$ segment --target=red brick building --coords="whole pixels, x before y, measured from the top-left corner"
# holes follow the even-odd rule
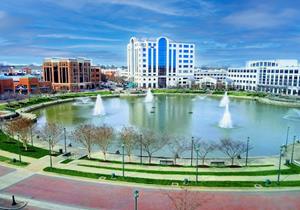
[[[66,58],[66,59],[61,58],[45,59],[43,63],[43,77],[44,81],[52,82],[52,88],[57,91],[63,90],[74,91],[78,91],[81,89],[88,89],[92,88],[91,75],[91,61],[86,59],[81,58],[73,59]]]
[[[0,94],[5,94],[3,93],[10,92],[10,93],[14,92],[14,84],[13,79],[5,76],[0,75]]]
[[[93,87],[95,88],[100,86],[101,78],[101,68],[97,66],[92,66],[91,69],[91,82],[93,83]]]

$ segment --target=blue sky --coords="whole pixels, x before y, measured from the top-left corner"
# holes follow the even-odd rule
[[[24,64],[31,63],[41,63],[44,57],[84,57],[91,58],[95,64],[105,64],[126,65],[126,45],[132,35],[141,38],[155,38],[159,36],[166,36],[176,41],[192,42],[196,44],[196,65],[222,66],[226,65],[233,66],[244,65],[245,61],[251,59],[286,58],[299,59],[300,51],[300,2],[296,0],[279,1],[275,0],[197,0],[66,0],[0,0],[0,63]]]

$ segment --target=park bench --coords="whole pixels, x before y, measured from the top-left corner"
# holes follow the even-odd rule
[[[221,167],[225,166],[225,161],[211,161],[210,164],[212,166]]]
[[[174,161],[172,160],[160,160],[160,164],[163,165],[174,165]]]

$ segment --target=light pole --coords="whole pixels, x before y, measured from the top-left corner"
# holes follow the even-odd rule
[[[52,167],[52,160],[51,147],[50,140],[51,142],[50,137],[50,135],[48,140],[49,146],[49,150],[50,164],[51,169]]]
[[[140,135],[140,164],[142,164],[143,160],[142,154],[143,156],[142,151],[142,135]]]
[[[286,147],[288,143],[289,133],[290,127],[288,125],[287,130],[286,141],[285,145]]]
[[[137,190],[135,190],[134,193],[134,210],[138,210],[138,201],[137,203],[139,195],[139,191]]]
[[[278,171],[277,184],[279,185],[280,184],[280,180],[281,166],[281,162],[283,154],[283,150],[285,146],[286,145],[282,145],[280,148],[279,161]]]
[[[194,165],[193,164],[193,157],[194,143],[194,137],[192,137],[191,148],[191,161],[190,166]]]
[[[21,163],[22,162],[21,158],[21,154],[20,141],[20,135],[16,136],[18,137],[18,151],[19,155],[18,153],[19,157],[19,162]]]
[[[124,144],[122,144],[122,175],[124,178],[125,171],[124,173],[125,166],[125,162],[124,164],[125,160],[124,162],[125,155]]]
[[[294,150],[296,138],[296,136],[294,136],[293,141],[292,149],[291,156],[291,164],[293,164],[294,156]]]
[[[199,152],[199,148],[197,148],[196,151],[196,183],[198,183],[198,166]]]
[[[248,164],[248,158],[249,146],[249,142],[250,140],[249,139],[251,138],[247,137],[247,142],[246,155],[246,161],[245,166],[249,165]]]
[[[67,149],[66,136],[66,129],[64,126],[64,143],[65,155],[67,153]]]

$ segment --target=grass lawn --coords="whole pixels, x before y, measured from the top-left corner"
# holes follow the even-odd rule
[[[168,167],[186,168],[195,168],[195,166],[181,165],[165,165],[154,163],[148,164],[150,163],[145,162],[141,164],[138,162],[125,162],[126,165],[136,165],[151,166]],[[79,158],[82,159],[91,161],[100,162],[109,163],[122,164],[122,162],[121,161],[111,160],[107,160],[95,158],[92,158],[88,159],[87,156],[83,156],[85,157]],[[259,165],[254,165],[242,166],[239,168],[243,168],[252,167],[250,168],[257,167],[270,167],[275,165],[269,164],[261,164]],[[231,166],[208,166],[204,168],[228,168]],[[201,166],[198,167],[201,168]]]
[[[13,159],[2,156],[0,156],[0,162],[2,162],[13,165],[18,166],[26,166],[30,164],[26,162],[19,162],[19,160],[16,160],[14,163]]]
[[[74,159],[69,158],[67,159],[66,159],[60,162],[62,164],[67,164],[73,161]]]
[[[204,172],[199,169],[199,175],[223,176],[258,176],[277,175],[279,171],[275,170],[255,171],[250,171],[230,172],[208,172],[206,171]],[[132,169],[126,168],[126,164],[125,167],[125,171],[132,172],[146,173],[153,174],[160,174],[181,175],[196,175],[196,171],[174,171],[170,170],[168,171],[154,170],[136,169]],[[281,170],[281,174],[286,175],[295,174],[299,174],[300,172],[300,167],[299,167],[295,165],[291,164],[289,169],[283,169]],[[78,164],[78,166],[81,166],[94,168],[105,169],[121,171],[123,169],[121,168],[105,166],[99,166],[83,164]]]
[[[160,185],[172,185],[172,183],[177,183],[181,186],[193,186],[216,187],[252,187],[256,184],[264,185],[263,181],[258,182],[252,181],[210,181],[200,182],[196,183],[195,181],[189,181],[188,184],[184,185],[183,180],[172,180],[154,179],[134,177],[128,177],[116,176],[113,179],[111,175],[109,175],[96,173],[92,173],[73,170],[47,167],[48,168],[44,168],[44,171],[49,172],[66,175],[73,176],[89,178],[95,179],[104,178],[107,180],[115,181],[119,181],[135,183],[151,184]],[[279,186],[286,187],[291,187],[300,186],[300,181],[282,181]],[[277,183],[272,182],[270,187],[278,187]]]
[[[13,153],[19,154],[18,141],[7,136],[7,135],[0,131],[0,150],[2,150]],[[36,147],[31,147],[33,146],[28,145],[28,149],[27,152],[20,141],[21,150],[21,154],[22,156],[26,156],[34,158],[40,158],[45,156],[49,154],[48,150]]]

